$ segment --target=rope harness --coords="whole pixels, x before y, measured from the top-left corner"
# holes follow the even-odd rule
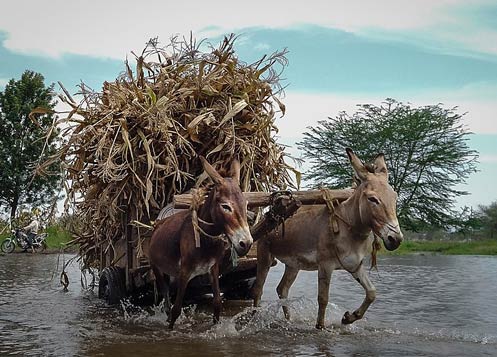
[[[229,241],[224,233],[219,235],[211,235],[206,232],[200,227],[199,222],[206,225],[214,225],[214,223],[206,221],[198,217],[198,210],[205,202],[205,190],[201,189],[191,189],[192,196],[192,200],[190,208],[194,233],[195,245],[196,248],[200,248],[200,234],[202,234],[213,239],[219,239],[224,241],[229,243]]]
[[[334,233],[335,237],[339,232],[339,228],[337,218],[344,222],[348,226],[349,230],[352,226],[348,221],[337,212],[335,208],[341,203],[332,197],[330,190],[326,189],[321,189],[327,207],[330,214],[329,223],[330,230]],[[373,237],[371,257],[371,265],[370,269],[377,269],[377,252],[381,247],[380,239],[374,231],[373,233]],[[340,258],[337,249],[336,244],[334,244],[334,252],[337,259],[343,269],[352,274],[356,273],[362,265],[363,261],[362,260],[354,270],[350,270],[345,267]]]

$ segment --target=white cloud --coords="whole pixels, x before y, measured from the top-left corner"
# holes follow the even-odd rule
[[[497,155],[483,155],[479,156],[479,162],[484,163],[497,163]],[[496,144],[497,146],[497,143]]]
[[[4,88],[9,81],[9,80],[4,78],[0,78],[0,88]]]
[[[458,107],[458,113],[467,113],[464,117],[464,122],[467,126],[469,130],[475,133],[490,134],[497,134],[497,87],[495,84],[480,82],[451,90],[426,92],[411,96],[414,104],[424,105],[440,103],[443,103],[445,108]]]
[[[355,94],[347,95],[325,94],[311,94],[288,91],[283,101],[286,106],[286,115],[282,118],[277,119],[276,123],[279,129],[279,135],[284,143],[290,143],[300,140],[309,126],[316,126],[319,120],[323,120],[329,117],[333,117],[343,110],[349,113],[357,112],[357,104],[371,104],[378,105],[385,100],[386,96],[366,94],[362,95]],[[411,95],[398,95],[395,99],[404,102],[408,102],[415,106],[421,106],[442,103],[447,108],[458,106],[458,113],[467,113],[463,118],[463,122],[469,130],[475,133],[497,134],[497,120],[494,119],[497,112],[497,100],[493,98],[478,99],[478,94],[471,95],[466,88],[467,95],[463,99],[461,91]]]
[[[265,43],[260,43],[256,45],[255,44],[254,49],[259,50],[266,50],[270,49],[270,45]]]
[[[430,37],[441,38],[452,35],[443,31],[444,27],[453,28],[459,23],[457,18],[450,17],[447,8],[464,4],[464,0],[388,0],[364,2],[359,0],[339,1],[325,1],[319,0],[293,3],[290,7],[287,1],[272,1],[254,0],[242,7],[237,7],[232,1],[218,0],[206,6],[204,2],[186,1],[174,2],[159,0],[151,0],[146,2],[109,0],[104,1],[96,0],[81,1],[49,0],[42,1],[18,0],[19,1],[3,3],[0,15],[0,29],[6,31],[9,37],[4,44],[11,50],[57,56],[63,53],[73,53],[117,58],[122,59],[131,50],[140,50],[147,39],[159,35],[164,41],[173,34],[189,35],[190,30],[200,37],[207,35],[255,26],[278,28],[299,24],[313,24],[356,32],[366,33],[371,29],[390,31],[408,31],[422,29],[438,29]],[[491,48],[496,42],[481,41],[468,36],[470,41],[478,41],[475,46]],[[451,37],[459,35],[463,28]],[[491,32],[486,38],[494,38]]]

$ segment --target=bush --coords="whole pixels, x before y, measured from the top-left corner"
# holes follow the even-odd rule
[[[45,231],[49,234],[46,241],[48,248],[63,248],[66,244],[72,240],[72,234],[61,226],[56,224],[48,227]]]

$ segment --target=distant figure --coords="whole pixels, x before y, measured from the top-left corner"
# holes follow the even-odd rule
[[[31,247],[34,239],[38,233],[39,227],[40,226],[38,218],[39,214],[39,210],[34,208],[33,213],[33,217],[30,223],[22,229],[27,233],[27,242],[29,247]]]

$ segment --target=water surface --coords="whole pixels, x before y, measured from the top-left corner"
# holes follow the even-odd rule
[[[314,329],[317,310],[317,274],[313,272],[301,272],[290,293],[292,321],[285,321],[275,290],[283,271],[282,263],[272,268],[265,287],[262,306],[254,314],[249,302],[224,302],[221,323],[213,326],[209,303],[200,304],[188,307],[177,322],[174,331],[168,331],[166,315],[157,308],[140,308],[125,302],[118,308],[108,307],[91,292],[82,288],[80,282],[81,275],[77,263],[70,264],[67,271],[71,283],[67,292],[63,292],[59,279],[61,263],[72,256],[20,254],[0,256],[0,355],[44,356],[230,356],[234,355],[261,356],[299,355],[310,356],[497,356],[497,257],[461,256],[420,256],[379,257],[379,272],[370,272],[371,278],[377,288],[377,299],[371,306],[364,319],[346,327],[340,325],[341,317],[346,310],[354,311],[364,299],[364,292],[348,273],[339,271],[333,274],[327,318],[329,328],[323,332]]]

